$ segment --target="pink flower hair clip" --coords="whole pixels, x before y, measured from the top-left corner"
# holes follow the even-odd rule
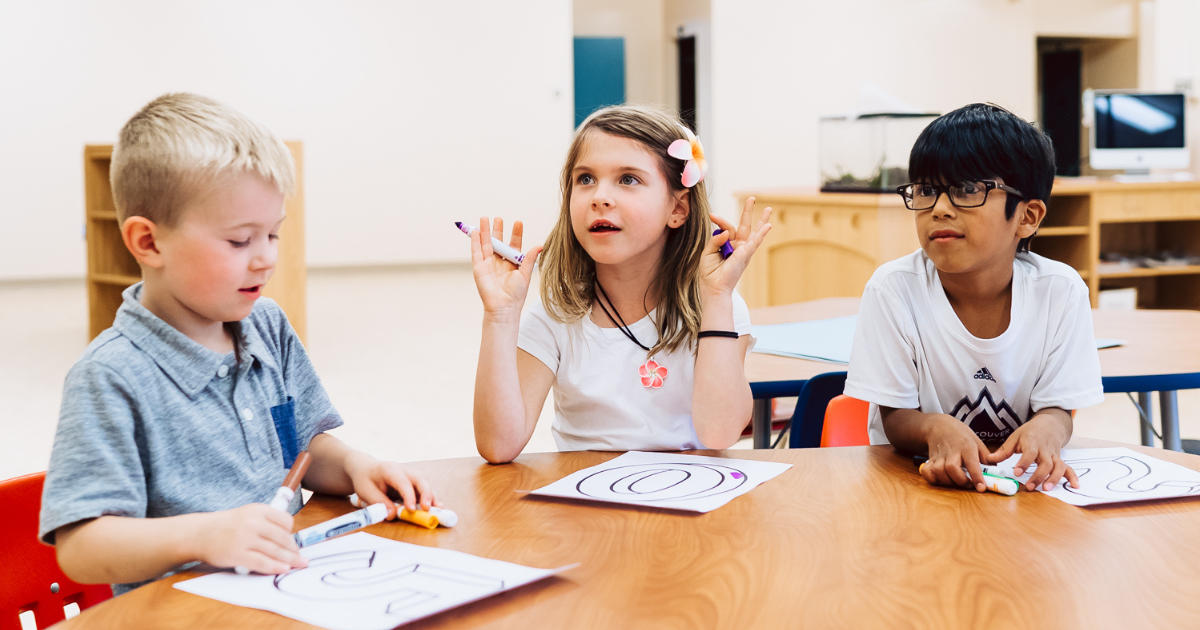
[[[680,139],[671,143],[667,150],[669,156],[686,161],[682,176],[682,183],[685,187],[690,188],[702,181],[707,170],[707,164],[702,145],[698,137],[687,127],[681,127],[687,139]]]

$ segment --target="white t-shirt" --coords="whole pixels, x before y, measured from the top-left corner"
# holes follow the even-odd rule
[[[532,303],[522,317],[517,346],[540,360],[556,374],[553,389],[555,416],[552,431],[559,450],[684,450],[702,448],[692,421],[692,402],[695,360],[694,345],[685,345],[669,353],[655,355],[652,359],[666,369],[667,375],[658,389],[644,386],[638,369],[647,362],[647,352],[636,345],[617,328],[601,328],[588,316],[573,324],[564,324],[551,319],[540,300]],[[652,310],[648,316],[628,326],[641,344],[651,347],[659,340]],[[736,291],[733,295],[734,330],[741,335],[750,335],[751,327],[748,306]]]
[[[1103,391],[1087,287],[1077,272],[1066,264],[1029,253],[1017,254],[1013,264],[1011,318],[1007,331],[994,339],[980,339],[969,333],[958,317],[945,294],[935,266],[922,249],[879,267],[865,287],[855,334],[845,391],[848,396],[871,402],[869,430],[871,444],[887,444],[878,405],[930,413],[946,413],[966,422],[986,444],[999,444],[1036,412],[1051,407],[1074,410],[1103,402]]]

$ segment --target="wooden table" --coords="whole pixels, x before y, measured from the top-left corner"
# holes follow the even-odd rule
[[[703,452],[711,455],[792,463],[795,467],[712,513],[696,516],[646,508],[610,507],[528,497],[515,491],[537,488],[577,470],[611,459],[616,453],[523,454],[513,464],[492,466],[477,458],[421,462],[411,466],[427,475],[447,504],[460,513],[460,526],[431,532],[406,524],[384,523],[367,529],[375,535],[539,567],[583,563],[562,575],[415,623],[408,628],[1089,628],[1194,628],[1200,619],[1200,548],[1200,498],[1095,508],[1077,508],[1040,494],[1021,492],[1014,497],[929,486],[917,475],[911,461],[885,446],[795,450]],[[65,628],[299,628],[308,626],[271,613],[233,606],[173,589],[170,585],[195,573],[159,581],[99,605],[66,623]],[[297,529],[351,510],[345,499],[317,496],[297,515]],[[1153,450],[1154,455],[1200,471],[1200,456]],[[1105,441],[1076,438],[1074,447],[1113,446]]]
[[[1164,449],[1181,450],[1178,420],[1177,389],[1200,389],[1200,311],[1174,310],[1092,311],[1096,337],[1123,340],[1125,345],[1099,351],[1104,390],[1109,393],[1139,393],[1139,406],[1149,421],[1153,418],[1149,392],[1159,392]],[[770,398],[797,395],[805,381],[819,374],[844,371],[844,365],[752,353],[746,360],[746,372],[755,397],[754,442],[756,448],[765,448],[770,438]],[[857,314],[860,298],[828,298],[795,304],[751,309],[751,320],[757,325],[821,319]],[[1152,446],[1154,437],[1147,423],[1141,423],[1143,445]]]

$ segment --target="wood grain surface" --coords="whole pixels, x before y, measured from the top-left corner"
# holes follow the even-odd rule
[[[1010,497],[928,486],[909,461],[886,446],[800,450],[703,452],[708,455],[787,462],[795,467],[714,512],[701,515],[533,498],[517,491],[535,489],[572,472],[616,457],[615,453],[524,454],[512,464],[492,466],[477,457],[412,464],[431,479],[446,504],[461,515],[458,528],[429,531],[404,523],[382,523],[366,530],[375,535],[538,567],[554,567],[580,561],[583,565],[556,577],[412,624],[408,628],[1116,628],[1186,628],[1200,625],[1200,498],[1079,509],[1033,492]],[[230,605],[172,589],[171,583],[197,574],[191,573],[152,584],[94,607],[66,624],[66,628],[299,628],[308,626],[274,614]],[[300,528],[351,510],[344,498],[317,496],[299,514],[295,525]],[[1140,447],[1131,447],[1200,471],[1200,457]],[[1116,445],[1078,437],[1076,448]]]
[[[1092,310],[1095,337],[1123,340],[1125,345],[1100,351],[1101,370],[1104,377],[1200,373],[1200,311],[1178,310],[1139,310],[1131,311],[1112,311]],[[822,373],[846,371],[847,365],[752,353],[746,360],[746,373],[750,382],[805,380]],[[756,325],[820,319],[857,314],[860,302],[859,298],[829,298],[787,305],[751,309],[751,320]]]

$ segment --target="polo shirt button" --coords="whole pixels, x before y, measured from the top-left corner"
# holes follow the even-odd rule
[[[247,421],[252,421],[254,417],[254,414],[252,410],[248,408],[244,408],[241,413],[242,417]]]
[[[219,378],[223,378],[228,375],[229,370],[226,365],[221,365],[218,369],[217,373]]]

